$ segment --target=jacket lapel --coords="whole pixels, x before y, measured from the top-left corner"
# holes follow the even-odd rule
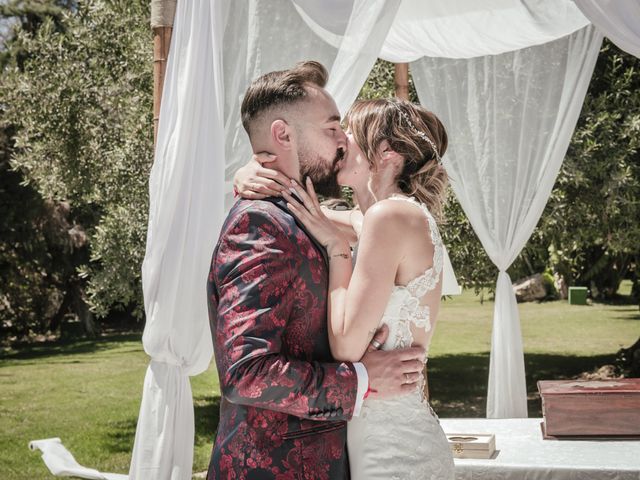
[[[313,237],[302,223],[290,212],[286,206],[286,202],[283,198],[279,197],[269,197],[264,200],[268,201],[272,203],[285,212],[293,218],[297,226],[309,237],[312,242],[317,248],[321,254],[327,266],[328,266],[328,256],[325,248]]]

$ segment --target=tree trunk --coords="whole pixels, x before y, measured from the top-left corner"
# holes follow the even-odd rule
[[[72,301],[71,288],[67,288],[64,295],[63,300],[55,315],[51,319],[49,325],[49,331],[54,332],[60,327],[65,316],[69,311]]]
[[[97,337],[99,333],[99,329],[93,314],[90,310],[85,298],[85,293],[78,282],[73,282],[71,287],[72,307],[83,327],[84,332],[87,337],[93,338]]]
[[[636,378],[640,377],[640,338],[630,347],[619,350],[616,356],[616,363],[618,367],[622,372],[623,375],[628,378]]]

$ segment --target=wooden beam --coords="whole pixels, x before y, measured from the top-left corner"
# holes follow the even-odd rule
[[[395,77],[395,93],[396,97],[405,100],[409,100],[409,67],[408,63],[396,63],[395,66],[394,79]]]
[[[171,40],[172,30],[172,26],[161,26],[153,28],[154,56],[154,82],[153,113],[154,135],[154,146],[156,142],[162,94],[164,83],[167,62]]]
[[[151,0],[151,15],[150,20],[153,33],[154,53],[154,90],[153,103],[154,145],[156,143],[162,95],[164,83],[167,62],[170,46],[173,26],[177,3],[177,0]]]

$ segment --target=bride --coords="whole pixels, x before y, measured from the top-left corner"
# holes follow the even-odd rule
[[[376,330],[385,323],[389,329],[389,337],[381,348],[387,350],[417,345],[424,347],[426,363],[440,305],[443,258],[443,246],[437,224],[441,217],[447,177],[440,160],[447,147],[447,133],[436,115],[419,106],[395,98],[357,102],[346,116],[348,153],[339,164],[338,182],[352,188],[363,218],[355,212],[334,212],[321,208],[310,180],[306,181],[306,189],[294,182],[288,182],[298,198],[286,190],[281,191],[292,213],[327,250],[329,257],[329,338],[332,354],[338,361],[358,361],[363,355]],[[454,479],[453,458],[445,435],[421,388],[406,396],[392,399],[377,398],[374,391],[365,399],[360,415],[349,422],[347,431],[351,476],[355,480],[386,479]],[[271,180],[252,184],[254,199],[259,193],[261,184],[268,190],[280,190]],[[357,260],[352,270],[350,239],[358,233]],[[252,172],[273,177],[273,173],[262,168]]]

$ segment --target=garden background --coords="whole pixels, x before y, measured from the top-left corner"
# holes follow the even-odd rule
[[[42,460],[25,449],[29,440],[59,435],[81,463],[103,470],[127,472],[145,370],[148,360],[139,341],[144,322],[140,272],[144,252],[148,207],[147,181],[153,159],[152,48],[148,1],[4,0],[0,4],[0,292],[0,472],[3,478],[47,478]],[[573,139],[550,198],[536,230],[508,274],[515,280],[539,273],[546,277],[547,297],[544,302],[519,305],[524,339],[530,417],[541,413],[534,382],[541,378],[574,378],[596,372],[602,376],[639,376],[640,290],[637,265],[640,257],[640,60],[624,53],[605,39]],[[446,299],[430,357],[429,378],[434,406],[441,416],[483,416],[488,371],[493,288],[497,273],[455,199],[450,193],[442,232],[464,295]],[[213,365],[207,373],[192,379],[196,412],[196,453],[194,471],[204,470],[216,427],[219,391]],[[393,64],[378,61],[360,95],[361,99],[394,96]],[[590,306],[569,306],[554,287],[553,274],[568,285],[589,287]],[[418,100],[410,83],[411,99]]]

